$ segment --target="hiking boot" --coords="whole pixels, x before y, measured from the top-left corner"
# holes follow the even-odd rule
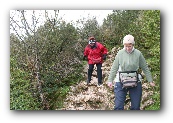
[[[102,86],[102,82],[98,82],[99,87],[101,84]]]
[[[102,88],[103,86],[103,84],[98,84],[97,86],[98,88]]]

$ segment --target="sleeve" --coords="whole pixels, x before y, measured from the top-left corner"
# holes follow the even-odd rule
[[[106,54],[107,55],[108,54],[108,50],[107,49],[104,45],[100,44],[102,54]]]
[[[89,48],[85,47],[84,52],[84,56],[88,56],[89,52],[88,53],[88,49]]]
[[[152,76],[147,64],[145,59],[143,55],[142,56],[142,52],[140,55],[139,62],[139,66],[143,71],[145,75],[148,82],[152,82],[153,81]]]
[[[114,61],[109,74],[108,78],[108,82],[113,82],[114,79],[118,70],[119,64],[119,58],[118,54],[117,54]]]

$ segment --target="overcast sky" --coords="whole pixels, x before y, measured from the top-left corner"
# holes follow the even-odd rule
[[[99,24],[101,25],[103,21],[103,19],[107,17],[108,14],[112,13],[112,10],[60,10],[59,12],[59,16],[63,17],[67,22],[74,21],[74,22],[80,19],[85,18],[89,18],[96,17]]]
[[[110,14],[111,14],[113,10],[59,10],[58,16],[58,20],[59,19],[63,18],[61,19],[67,22],[67,23],[72,22],[76,25],[76,21],[81,20],[79,19],[84,20],[93,19],[91,18],[96,17],[97,20],[99,25],[102,25],[103,21],[103,19],[107,17],[109,13]],[[44,24],[45,20],[45,10],[35,10],[36,19],[37,18],[39,18],[39,25],[38,23],[37,27]],[[18,21],[18,24],[22,26],[21,22],[20,24],[20,19],[19,12],[14,10],[10,10],[10,17],[14,17],[14,19]],[[31,24],[32,26],[32,18],[33,10],[25,10],[26,12],[25,11],[25,16],[27,20],[27,22]],[[54,17],[54,11],[52,10],[47,10],[49,14],[48,14],[50,18]],[[20,29],[16,27],[17,30],[21,30],[19,31],[18,32],[18,33],[22,33],[23,31],[20,27]],[[10,33],[15,32],[11,29],[10,29]],[[78,26],[82,26],[80,25],[78,24]]]

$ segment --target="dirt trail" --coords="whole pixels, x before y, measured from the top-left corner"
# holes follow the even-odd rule
[[[118,47],[118,50],[115,46],[115,48],[113,48],[111,52],[108,54],[107,59],[102,65],[103,77],[103,84],[100,86],[97,85],[98,83],[97,79],[96,66],[94,68],[92,79],[90,84],[88,85],[87,86],[86,81],[81,81],[83,82],[78,83],[74,86],[72,86],[70,87],[70,91],[68,94],[66,99],[64,103],[64,108],[61,109],[64,110],[113,110],[114,106],[114,95],[113,88],[111,89],[108,87],[106,82],[108,77],[109,73],[111,67],[116,54],[119,49]],[[150,91],[148,91],[148,87],[149,88],[147,83],[143,83],[143,93],[141,109],[142,110],[148,105],[150,105],[155,102],[151,99],[149,99],[149,95],[150,96],[154,93]],[[130,105],[129,96],[128,98],[127,96],[125,109],[128,110]],[[88,66],[87,64],[83,72],[84,75],[87,79],[87,74]]]

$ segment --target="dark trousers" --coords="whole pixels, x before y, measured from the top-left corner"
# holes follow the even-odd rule
[[[97,70],[98,84],[102,84],[102,68],[101,70],[102,64],[100,63],[98,64],[96,64]],[[88,80],[91,81],[91,77],[93,72],[94,64],[89,64],[88,75]]]
[[[115,96],[115,105],[114,110],[124,110],[124,105],[126,98],[127,92],[129,92],[130,102],[131,100],[131,105],[130,110],[140,110],[140,106],[142,93],[142,86],[141,82],[138,82],[138,83],[137,87],[126,89],[122,89],[122,83],[118,82],[116,82],[114,90]]]

